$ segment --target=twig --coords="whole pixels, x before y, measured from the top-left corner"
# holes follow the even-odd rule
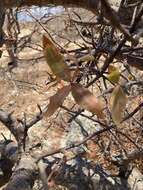
[[[101,134],[114,128],[115,126],[113,125],[111,126],[110,126],[99,131],[97,131],[83,139],[83,140],[77,143],[73,144],[72,145],[68,147],[64,147],[50,152],[45,153],[36,158],[36,162],[38,162],[45,157],[46,157],[56,154],[61,153],[72,148],[74,148],[86,143],[89,139],[90,140],[96,136]]]
[[[40,105],[37,105],[40,111],[39,110],[39,114],[38,112],[29,122],[28,121],[26,125],[28,129],[31,127],[43,118],[43,114],[48,110],[48,106],[45,106],[42,111],[42,109],[41,109]]]
[[[132,117],[133,117],[133,115],[137,113],[143,106],[143,102],[138,105],[140,106],[138,106],[128,115],[120,122],[122,123]]]

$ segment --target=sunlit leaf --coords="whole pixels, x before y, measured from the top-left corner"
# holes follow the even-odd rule
[[[107,75],[108,80],[112,82],[113,83],[118,83],[120,78],[120,70],[119,72],[118,68],[114,68],[114,70],[112,67],[113,70],[110,69],[110,72],[108,76]]]
[[[112,64],[111,63],[108,67],[108,72],[109,74],[118,69],[117,68],[117,67]]]
[[[72,85],[72,89],[71,87],[72,94],[77,104],[79,104],[82,108],[87,110],[97,115],[97,117],[102,118],[103,120],[104,116],[103,109],[103,105],[101,101],[94,96],[87,88],[85,88],[79,84],[75,83],[73,84]]]
[[[49,103],[47,112],[44,114],[44,116],[49,117],[54,114],[54,113],[63,103],[65,99],[68,95],[71,89],[71,88],[70,84],[69,86],[65,86],[57,91],[57,93],[51,97],[50,96],[50,101]]]
[[[121,86],[119,85],[115,87],[111,95],[110,100],[110,106],[111,110],[112,118],[116,125],[119,125],[122,120],[123,115],[127,100],[126,95],[123,90]]]
[[[44,54],[47,62],[52,72],[58,79],[62,79],[69,82],[71,78],[70,76],[70,72],[69,68],[64,60],[64,58],[58,49],[50,39],[49,39],[45,36],[43,36],[43,44]]]

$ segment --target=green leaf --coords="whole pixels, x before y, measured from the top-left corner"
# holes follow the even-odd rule
[[[49,66],[52,72],[57,78],[58,79],[60,79],[70,82],[71,78],[71,74],[69,68],[64,60],[64,58],[58,49],[53,43],[52,41],[45,36],[43,36],[43,45],[44,53],[47,63]]]

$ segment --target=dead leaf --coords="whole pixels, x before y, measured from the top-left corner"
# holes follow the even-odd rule
[[[103,105],[100,100],[95,97],[87,88],[85,88],[79,84],[75,83],[74,82],[71,86],[71,88],[72,94],[77,104],[79,104],[82,108],[87,110],[93,113],[94,114],[98,115],[96,116],[102,119],[104,118],[103,107]]]
[[[57,93],[51,97],[50,98],[50,103],[49,103],[47,112],[43,115],[46,117],[49,117],[54,114],[54,113],[63,103],[65,99],[68,95],[71,89],[71,86],[69,85],[67,86],[65,86],[57,91]]]
[[[95,60],[95,57],[92,55],[88,54],[83,56],[79,58],[78,57],[78,62],[82,62],[93,61]]]
[[[62,54],[60,53],[59,49],[55,46],[53,42],[45,36],[43,36],[43,44],[44,54],[47,62],[52,72],[57,78],[57,79],[61,79],[69,82],[71,79],[70,71],[69,68],[64,60],[64,58]]]
[[[127,100],[126,95],[123,90],[121,86],[119,85],[115,87],[111,95],[110,100],[110,106],[111,110],[112,118],[116,125],[119,125],[122,120],[123,115]]]

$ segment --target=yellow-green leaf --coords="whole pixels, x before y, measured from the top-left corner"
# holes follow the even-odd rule
[[[111,72],[107,77],[110,82],[114,83],[118,83],[120,78],[120,74],[119,70],[114,70],[116,71]]]
[[[121,86],[119,85],[115,87],[111,95],[110,100],[110,106],[112,117],[113,120],[116,125],[119,125],[122,120],[123,115],[127,100],[126,95]]]
[[[116,67],[112,64],[111,63],[108,67],[108,72],[109,74],[114,71],[117,70],[117,67]]]
[[[87,88],[85,88],[79,84],[75,83],[74,82],[71,86],[71,88],[72,94],[77,104],[79,104],[82,108],[87,110],[93,113],[94,114],[98,115],[96,116],[103,119],[104,117],[103,109],[103,105],[101,101],[94,96]]]
[[[61,79],[69,82],[71,80],[71,76],[69,68],[64,60],[64,58],[58,49],[50,39],[49,39],[45,36],[43,36],[43,45],[44,53],[47,63],[49,66],[52,72],[57,78],[57,79]]]

